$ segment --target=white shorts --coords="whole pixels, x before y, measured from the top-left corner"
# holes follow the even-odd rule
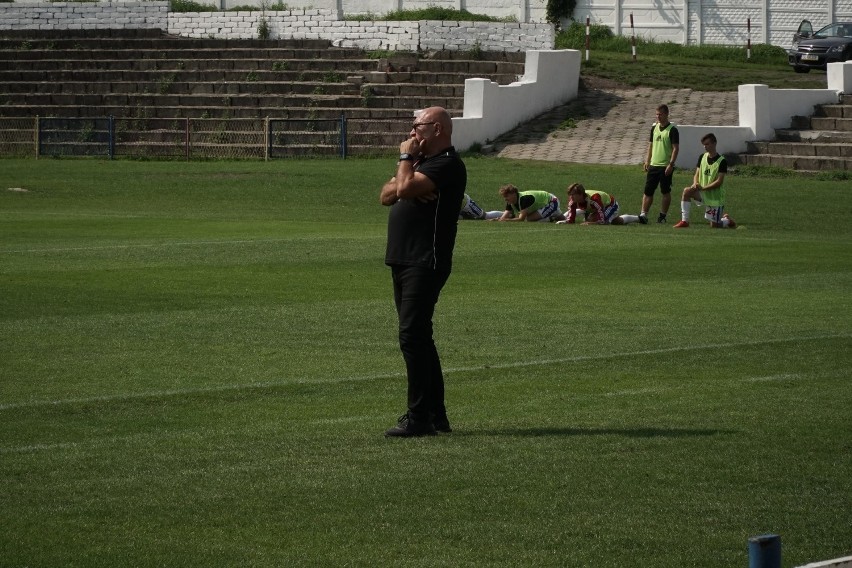
[[[613,200],[611,204],[606,207],[603,212],[604,214],[604,220],[605,224],[610,224],[613,219],[618,216],[619,211],[620,207],[617,201]]]
[[[705,208],[704,218],[709,221],[713,223],[721,224],[724,213],[724,205],[715,206],[711,206],[707,205]]]
[[[473,199],[470,199],[465,207],[460,210],[459,217],[462,219],[466,219],[470,220],[475,219],[481,219],[485,218],[485,213],[478,205]]]
[[[548,222],[552,216],[558,216],[562,215],[560,204],[558,198],[554,198],[546,205],[537,211],[542,218],[538,221],[544,222]]]

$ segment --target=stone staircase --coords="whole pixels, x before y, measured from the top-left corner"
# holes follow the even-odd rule
[[[339,120],[343,114],[347,119],[347,131],[355,135],[347,150],[352,154],[393,151],[410,124],[413,110],[434,105],[444,106],[456,117],[463,112],[464,80],[473,77],[487,78],[500,84],[513,83],[524,71],[523,53],[480,53],[476,59],[464,52],[444,52],[421,55],[391,54],[376,58],[360,49],[333,47],[325,40],[228,40],[179,38],[137,29],[131,33],[114,31],[0,33],[0,127],[4,118],[56,117],[77,119],[111,117],[123,121],[122,138],[130,141],[136,129],[138,141],[157,145],[157,130],[167,138],[174,138],[175,119],[215,119],[226,122],[254,119],[284,119],[296,121]],[[299,137],[302,154],[320,146],[328,135],[304,129]],[[14,135],[0,132],[0,156]],[[20,136],[22,144],[32,146],[32,128]],[[239,139],[220,132],[220,140]]]
[[[840,104],[817,105],[813,116],[794,116],[790,129],[776,129],[776,141],[749,142],[747,153],[739,155],[741,163],[749,165],[771,166],[804,171],[815,171],[838,170],[852,171],[852,95],[842,95]]]

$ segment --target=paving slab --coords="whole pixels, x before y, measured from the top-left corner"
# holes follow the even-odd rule
[[[655,120],[655,109],[660,104],[668,104],[670,111],[670,119],[674,124],[705,125],[738,125],[738,92],[707,92],[688,89],[655,89],[638,87],[629,89],[617,88],[593,88],[580,90],[577,99],[555,108],[495,140],[492,145],[498,156],[506,158],[600,164],[641,164],[645,157],[650,129]]]

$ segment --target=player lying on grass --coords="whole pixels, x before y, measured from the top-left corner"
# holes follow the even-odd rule
[[[582,211],[584,215],[583,225],[605,224],[622,225],[636,222],[640,219],[635,215],[628,215],[618,216],[619,205],[614,196],[601,191],[587,190],[581,183],[573,183],[567,189],[569,201],[565,220],[556,222],[559,224],[572,224],[576,222],[577,211]]]
[[[462,202],[459,219],[464,220],[484,220],[497,219],[502,215],[502,211],[485,211],[465,192]]]
[[[559,200],[555,195],[545,191],[520,191],[515,185],[507,184],[500,188],[499,193],[506,203],[505,209],[500,217],[495,221],[531,221],[535,222],[556,221],[564,219]]]

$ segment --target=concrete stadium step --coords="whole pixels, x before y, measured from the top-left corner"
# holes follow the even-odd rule
[[[793,118],[792,125],[793,129],[806,130],[831,131],[852,132],[852,118],[820,117],[815,116],[807,117],[798,116]]]
[[[363,97],[362,88],[370,88],[371,95],[389,97],[404,97],[415,100],[439,98],[464,98],[464,85],[442,84],[433,85],[408,83],[376,84],[345,82],[328,82],[321,80],[295,82],[227,80],[207,81],[181,81],[165,78],[158,81],[114,81],[58,80],[50,85],[42,81],[20,81],[0,82],[0,100],[6,95],[20,97],[21,102],[30,95],[99,95],[105,97],[118,94],[133,95],[279,95],[308,96],[320,95],[355,96]]]
[[[155,128],[142,129],[130,127],[116,128],[116,144],[142,144],[155,145],[184,143],[186,132],[182,124],[172,121],[167,128]],[[280,146],[290,142],[307,145],[321,145],[340,136],[337,130],[312,130],[295,127],[282,134],[275,134],[275,144]],[[381,132],[368,129],[371,123],[361,122],[362,128],[353,128],[360,123],[354,121],[346,125],[356,145],[359,140],[369,139],[372,143],[378,138],[383,146],[399,143],[403,138],[402,130],[396,130],[393,134],[387,131]],[[192,136],[214,133],[218,138],[236,140],[241,138],[245,140],[254,137],[263,137],[264,131],[259,127],[252,131],[228,129],[228,122],[212,121],[217,123],[214,130],[200,132],[196,127],[192,131]],[[383,122],[384,127],[393,126]],[[126,121],[131,124],[138,121]],[[310,126],[306,122],[302,127]]]
[[[409,128],[412,118],[412,110],[408,108],[392,108],[372,107],[368,108],[310,107],[289,107],[283,106],[264,108],[219,106],[197,107],[170,106],[166,107],[145,107],[109,106],[87,107],[57,105],[38,107],[6,105],[0,107],[0,117],[19,118],[29,118],[40,117],[84,119],[102,118],[112,116],[119,118],[154,119],[179,120],[183,118],[205,118],[238,119],[259,118],[329,120],[338,119],[342,114],[352,119],[379,119],[406,116]],[[451,116],[460,116],[462,112],[453,110]]]
[[[780,142],[802,142],[814,144],[831,144],[835,143],[840,144],[852,144],[852,132],[844,131],[801,130],[797,129],[776,129],[776,140]]]
[[[116,29],[112,30],[0,30],[0,50],[6,49],[22,51],[39,50],[113,50],[122,48],[140,50],[201,48],[206,49],[252,48],[261,49],[284,49],[323,50],[332,47],[330,41],[319,39],[231,39],[189,38],[166,34],[158,29]],[[360,51],[356,48],[339,48],[334,49]]]
[[[463,89],[465,79],[473,77],[450,73],[435,73],[427,72],[387,74],[361,70],[278,70],[274,71],[249,69],[244,70],[214,69],[196,71],[177,69],[154,71],[128,70],[64,69],[48,71],[30,69],[0,70],[0,93],[22,92],[14,86],[18,83],[38,83],[40,88],[55,91],[62,88],[65,83],[82,82],[91,84],[93,89],[100,83],[111,84],[127,82],[143,85],[159,85],[163,83],[193,82],[198,83],[224,82],[241,83],[301,83],[310,82],[323,83],[348,82],[355,84],[388,85],[418,85],[418,89],[427,89],[433,86],[453,86]],[[518,78],[514,75],[492,76],[484,77],[500,84],[509,84]]]
[[[742,164],[756,166],[769,166],[802,171],[827,171],[831,170],[852,171],[852,158],[813,156],[798,156],[767,154],[743,154],[739,156]]]
[[[368,94],[335,95],[315,94],[300,95],[290,94],[187,94],[183,95],[146,93],[138,94],[113,93],[100,95],[96,94],[37,94],[24,93],[16,95],[14,104],[0,105],[0,116],[13,116],[10,112],[12,108],[48,109],[54,107],[67,110],[75,107],[126,108],[144,107],[149,108],[183,108],[188,110],[218,108],[252,108],[264,114],[264,109],[275,110],[283,107],[300,108],[308,115],[316,107],[343,109],[359,108],[388,108],[412,110],[432,105],[437,105],[454,109],[463,106],[463,99],[459,97],[429,97],[418,99]],[[27,115],[38,114],[49,116],[43,113],[30,111]],[[172,116],[181,117],[186,113],[180,113]]]
[[[790,129],[776,129],[774,141],[762,141],[748,142],[747,152],[738,156],[740,162],[747,165],[770,166],[803,171],[816,171],[835,170],[852,171],[852,95],[842,95],[838,104],[816,105],[813,116],[796,116],[792,118]]]
[[[783,156],[795,156],[806,157],[811,156],[852,158],[852,144],[848,142],[823,143],[815,142],[811,143],[805,142],[748,142],[748,152],[754,154],[771,154]]]
[[[461,116],[466,78],[482,77],[505,85],[517,80],[524,70],[524,53],[488,53],[436,52],[413,54],[388,53],[385,57],[371,58],[361,49],[332,47],[326,40],[222,40],[177,38],[157,31],[79,30],[48,31],[0,34],[0,114],[4,126],[20,123],[20,130],[4,134],[3,145],[32,146],[32,125],[35,116],[90,120],[112,116],[123,129],[120,137],[127,148],[169,154],[170,138],[180,137],[173,126],[186,119],[214,118],[222,122],[216,134],[232,140],[242,140],[238,126],[230,121],[273,119],[337,121],[345,114],[352,154],[394,151],[410,126],[413,110],[437,104],[446,107],[453,116]],[[293,152],[324,147],[321,138],[293,126]],[[86,152],[92,149],[83,145],[74,149],[61,148],[61,152]],[[159,134],[148,133],[154,123],[164,123]],[[257,142],[239,142],[254,148]],[[209,147],[222,146],[214,139]],[[142,129],[130,125],[135,120]]]
[[[501,84],[508,84],[518,80],[523,71],[523,66],[516,64],[498,66],[491,71],[476,71],[476,66],[466,66],[467,71],[431,65],[432,69],[404,72],[386,72],[376,70],[376,61],[369,59],[330,60],[320,59],[227,59],[201,59],[75,60],[53,59],[31,60],[24,63],[7,59],[0,59],[0,81],[5,82],[31,79],[37,76],[52,75],[90,80],[85,77],[101,77],[105,80],[111,80],[114,75],[120,73],[125,80],[134,80],[133,73],[151,75],[173,73],[188,77],[198,74],[200,81],[218,73],[242,73],[245,81],[250,72],[256,80],[289,80],[300,75],[319,76],[326,74],[361,75],[368,82],[390,83],[407,82],[431,84],[440,83],[452,83],[463,84],[466,78],[486,78]],[[241,79],[233,76],[228,80]]]
[[[169,59],[40,59],[23,62],[7,58],[0,58],[0,71],[30,71],[53,72],[68,70],[81,71],[85,70],[100,71],[136,71],[159,72],[225,70],[255,71],[259,72],[304,71],[347,71],[368,72],[376,70],[376,61],[368,59],[286,59],[242,58],[227,57],[219,59],[199,58]]]
[[[124,48],[92,49],[24,49],[4,50],[0,47],[0,52],[11,54],[19,61],[47,61],[130,60],[136,59],[149,60],[166,60],[195,59],[207,60],[228,59],[256,59],[268,61],[283,59],[302,59],[306,60],[319,59],[337,60],[344,59],[365,59],[363,51],[350,48],[304,49],[291,47],[271,48],[249,48],[237,47],[218,49],[199,48],[188,46],[182,49],[130,49]]]

